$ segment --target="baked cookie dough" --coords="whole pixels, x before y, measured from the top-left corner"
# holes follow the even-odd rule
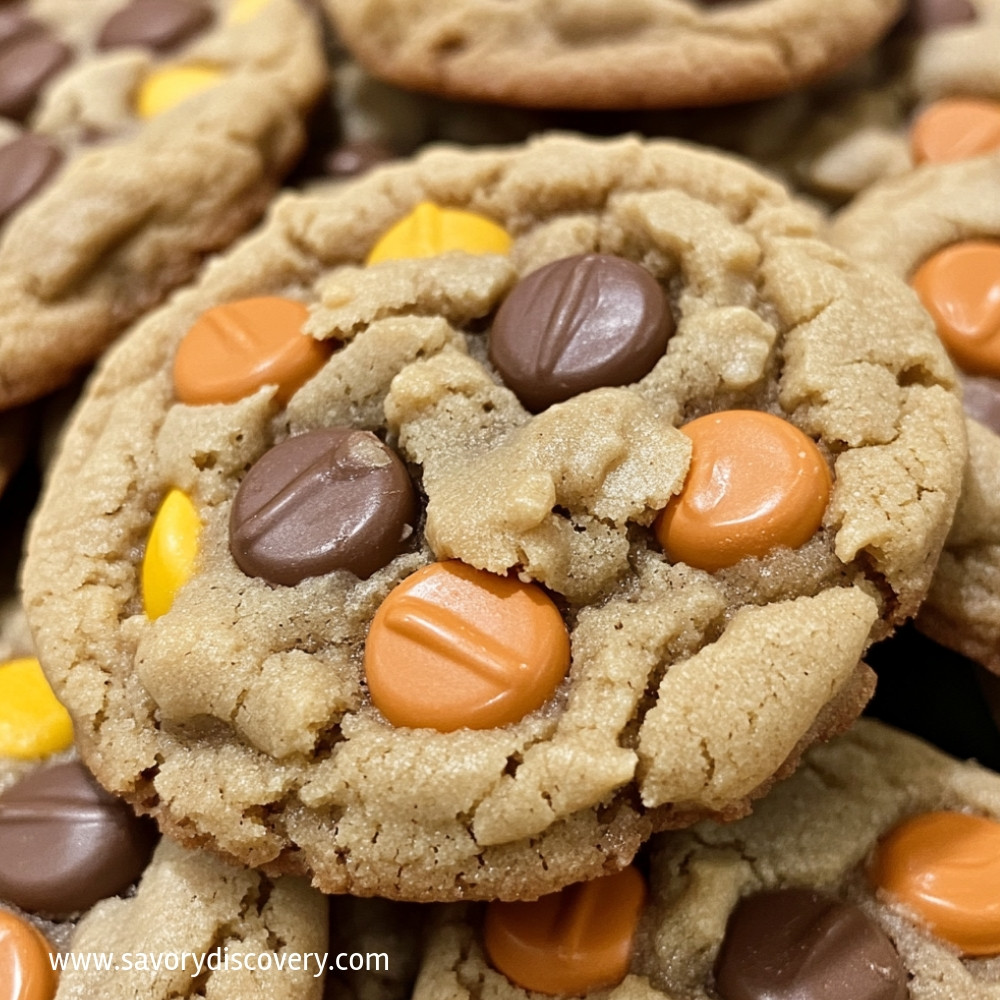
[[[964,463],[964,424],[953,371],[926,315],[899,280],[862,271],[817,236],[818,217],[749,166],[679,144],[550,136],[522,148],[470,152],[445,148],[373,173],[326,196],[285,196],[267,226],[207,269],[201,281],[138,326],[102,365],[69,427],[35,519],[23,578],[27,613],[45,670],[74,717],[81,753],[106,785],[156,817],[166,833],[274,872],[309,873],[321,890],[420,900],[531,896],[623,866],[654,829],[740,814],[817,739],[846,727],[872,692],[863,651],[918,608],[952,517]],[[501,348],[521,327],[544,394],[525,390]],[[726,442],[751,438],[755,462],[728,461]],[[602,350],[602,319],[622,311],[633,318],[615,332]],[[735,547],[724,523],[729,514],[753,527]]]
[[[963,374],[968,429],[969,459],[958,509],[927,598],[917,617],[917,626],[933,639],[1000,674],[1000,366],[984,367],[975,355],[995,356],[998,324],[996,304],[1000,277],[1000,154],[957,163],[925,166],[905,176],[878,185],[854,201],[833,220],[829,238],[855,257],[911,281],[930,262],[922,301],[936,313],[943,333],[953,326],[951,349]],[[985,264],[962,263],[948,274],[949,255],[970,249],[983,248]],[[950,310],[956,317],[953,325],[946,316]]]
[[[257,220],[304,143],[303,118],[323,84],[326,73],[315,20],[294,0],[32,0],[4,4],[0,21],[0,166],[5,182],[0,204],[0,294],[6,306],[0,337],[0,408],[8,408],[54,389],[95,358],[128,323],[193,275],[206,255],[224,247]]]
[[[996,0],[910,0],[904,18],[881,45],[843,72],[813,88],[738,109],[722,109],[712,115],[692,120],[684,133],[738,152],[780,174],[791,186],[839,204],[883,178],[903,174],[925,159],[966,155],[1000,143],[1000,4]]]
[[[883,1000],[986,1000],[1000,996],[1000,936],[994,887],[1000,820],[1000,776],[973,763],[961,763],[913,737],[869,720],[861,720],[847,733],[809,751],[797,773],[774,788],[749,817],[731,824],[700,823],[689,831],[663,834],[652,842],[644,906],[634,916],[623,912],[621,886],[612,895],[609,877],[559,894],[558,921],[540,912],[547,902],[444,906],[435,914],[437,925],[429,937],[413,1000],[535,997],[508,975],[539,987],[539,977],[551,976],[546,993],[599,996],[608,1000],[688,1000],[795,997]],[[598,988],[602,960],[623,943],[628,967]]]
[[[521,0],[472,4],[469,0],[439,0],[431,6],[416,0],[324,0],[342,41],[373,74],[402,86],[450,97],[546,108],[645,108],[699,106],[743,101],[785,92],[840,68],[875,43],[900,13],[902,0],[846,0],[833,8],[797,0],[743,0],[723,4],[693,0],[629,0],[612,4],[593,0]]]

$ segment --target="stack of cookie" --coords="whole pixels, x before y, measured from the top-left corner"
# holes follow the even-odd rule
[[[35,996],[519,997],[534,994],[628,998],[952,1000],[1000,995],[994,862],[1000,819],[1000,778],[860,716],[877,683],[866,659],[908,621],[987,668],[1000,671],[998,459],[991,349],[964,346],[994,335],[999,162],[986,137],[961,164],[925,166],[881,153],[830,195],[838,202],[879,176],[832,220],[792,139],[758,165],[706,147],[731,135],[735,99],[766,98],[753,115],[891,91],[895,150],[911,106],[939,92],[953,32],[996,39],[992,9],[914,7],[880,48],[873,48],[902,12],[893,0],[855,0],[827,13],[793,0],[698,4],[681,0],[556,4],[327,0],[340,42],[327,45],[343,120],[323,101],[313,139],[342,143],[309,158],[342,175],[475,123],[473,142],[518,136],[515,146],[435,146],[342,183],[279,195],[261,226],[192,275],[197,260],[248,224],[300,151],[304,115],[322,87],[320,24],[289,1],[132,0],[65,32],[93,62],[94,92],[72,81],[41,85],[38,107],[63,109],[71,163],[5,225],[0,257],[38,230],[59,182],[118,154],[125,134],[161,145],[236,79],[254,90],[218,100],[238,115],[196,131],[269,168],[253,176],[216,155],[201,174],[142,190],[202,208],[215,194],[246,213],[204,225],[219,242],[168,247],[165,232],[198,227],[116,189],[93,195],[120,215],[113,241],[82,233],[85,219],[108,217],[72,187],[58,212],[95,252],[74,263],[58,241],[0,273],[63,308],[63,273],[76,310],[113,312],[90,352],[44,368],[36,392],[53,389],[132,323],[101,359],[68,420],[33,514],[18,594],[29,622],[3,656],[36,657],[73,721],[57,745],[34,743],[0,798],[0,915],[12,925],[10,952],[40,979]],[[63,858],[69,800],[82,813],[151,817],[164,839],[110,883],[88,867],[54,881],[84,883],[91,894],[57,905],[21,888],[40,867],[28,847]],[[46,952],[201,955],[201,967],[65,971],[57,988]],[[961,108],[923,126],[923,147],[964,151],[990,110]],[[329,954],[374,940],[392,972],[345,978]],[[37,669],[11,699],[61,717]],[[932,257],[960,239],[988,258],[973,271]],[[23,45],[22,15],[61,25],[43,5],[2,9]],[[596,138],[638,124],[684,136]],[[37,108],[18,141],[49,131]],[[148,128],[121,124],[160,99]],[[16,723],[30,736],[42,730],[34,708]],[[268,953],[264,963],[206,961]],[[398,134],[401,107],[421,120]],[[155,264],[145,285],[131,263]]]

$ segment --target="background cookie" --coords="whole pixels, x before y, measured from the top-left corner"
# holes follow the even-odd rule
[[[373,74],[401,85],[453,97],[536,107],[618,108],[623,109],[720,104],[780,93],[839,68],[875,42],[897,16],[903,4],[897,0],[850,0],[833,10],[794,0],[758,0],[722,5],[674,0],[635,0],[617,4],[524,0],[514,3],[476,4],[458,0],[425,5],[408,0],[325,0],[341,39]]]
[[[4,6],[0,68],[0,165],[6,179],[0,238],[0,291],[7,306],[0,334],[0,409],[9,407],[56,388],[94,358],[125,325],[194,273],[205,255],[224,246],[256,220],[304,144],[302,119],[323,84],[324,69],[316,25],[295,0],[175,0],[96,0],[87,4],[37,0]]]
[[[946,838],[950,827],[984,838],[960,859],[988,883],[996,860],[987,845],[1000,832],[1000,781],[994,772],[954,760],[918,740],[866,719],[828,745],[813,747],[796,775],[775,787],[748,818],[726,825],[703,823],[687,832],[663,835],[652,842],[646,902],[634,935],[629,974],[594,994],[618,1000],[802,995],[949,1000],[998,997],[995,937],[978,952],[972,942],[951,940],[952,925],[924,924],[927,900],[888,889],[897,855],[888,855],[889,833],[901,841],[903,824],[932,817],[946,836],[940,841],[924,826],[897,850],[953,909],[951,914],[985,939],[996,932],[989,891],[963,893],[962,883],[949,880],[947,851],[963,849]],[[413,998],[532,995],[496,970],[484,952],[484,935],[493,955],[512,961],[498,929],[503,908],[490,903],[483,931],[483,909],[468,907],[443,908],[436,915],[440,923],[429,942]],[[610,905],[591,921],[567,899],[563,915],[579,913],[571,943],[549,925],[548,960],[552,968],[576,948],[595,965],[597,945],[611,946],[607,925],[617,918]],[[524,952],[510,966],[522,976],[534,972]],[[524,911],[519,931],[528,940],[535,929]]]
[[[918,626],[933,639],[972,658],[995,672],[1000,671],[1000,434],[1000,367],[991,375],[963,354],[955,362],[966,370],[964,379],[970,458],[954,524],[929,593],[917,619]],[[996,196],[1000,180],[1000,154],[952,164],[927,165],[903,177],[879,185],[854,201],[834,220],[830,238],[855,256],[911,281],[923,264],[948,248],[974,243],[1000,248],[1000,204]],[[996,287],[998,272],[969,267],[968,303],[949,307],[946,296],[960,294],[966,286],[952,278],[938,288],[942,308],[962,309],[968,317],[968,345],[989,352],[995,339],[996,319],[991,320],[990,287]]]
[[[443,149],[343,188],[336,195],[283,199],[266,228],[208,269],[203,280],[137,328],[94,379],[66,437],[35,524],[24,578],[28,612],[44,665],[76,718],[81,749],[109,786],[156,815],[165,830],[273,871],[309,872],[322,889],[415,899],[530,895],[625,864],[654,826],[687,824],[704,815],[738,816],[814,740],[848,725],[872,691],[862,652],[918,606],[951,517],[961,474],[963,426],[951,368],[923,313],[897,280],[863,274],[816,236],[817,217],[748,166],[679,145],[551,137],[521,149],[472,153]],[[421,593],[394,592],[398,584],[458,577],[523,595],[556,662],[571,643],[572,669],[527,710],[474,730],[397,714],[392,671],[375,682],[372,632],[393,638],[392,608],[458,652],[455,682],[402,685],[435,703],[461,680],[465,632],[450,608],[428,612]],[[519,321],[518,280],[578,253],[600,282],[611,268],[605,253],[642,288],[640,313],[677,326],[644,364],[585,392],[575,380],[563,404],[519,400],[499,351],[502,312]],[[807,535],[700,569],[694,555],[664,556],[677,537],[656,515],[687,481],[692,439],[675,427],[720,413],[729,426],[778,427],[779,455],[807,461],[806,483],[833,479],[829,503],[810,500]],[[379,540],[318,574],[306,560],[325,551],[296,509],[318,488],[326,462],[336,483],[390,476],[380,496],[403,496],[400,460],[416,486],[416,514],[405,504]],[[189,352],[219,316],[254,338],[257,297],[290,321],[296,364],[272,369],[281,389],[243,382],[239,363],[224,364],[210,404],[199,394],[217,373]],[[253,523],[254,504],[285,482],[292,515],[257,522],[297,528],[274,548]],[[504,670],[516,636],[533,636],[522,620],[502,625],[490,644]],[[440,253],[451,238],[492,252]],[[162,537],[181,542],[176,562]]]

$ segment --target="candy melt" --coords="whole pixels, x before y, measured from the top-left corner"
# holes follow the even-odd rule
[[[73,726],[67,711],[56,698],[44,675],[37,659],[25,658],[0,664],[0,756],[18,759],[31,759],[43,757],[68,749],[73,742]]]
[[[929,106],[914,122],[910,135],[912,156],[915,162],[949,162],[967,159],[1000,150],[1000,102],[983,99],[963,98],[950,98],[940,100]]]
[[[596,387],[626,385],[644,377],[662,356],[675,326],[665,294],[653,276],[638,264],[612,255],[586,254],[557,260],[527,275],[502,302],[489,336],[489,356],[504,381],[528,409],[536,411]]]
[[[693,440],[691,463],[683,491],[668,504],[655,523],[656,535],[670,558],[709,571],[731,566],[746,556],[762,557],[779,545],[796,549],[818,530],[828,503],[832,484],[829,470],[815,443],[790,423],[774,415],[757,411],[723,411],[695,419],[680,429]]]
[[[880,893],[923,922],[934,934],[961,949],[964,954],[974,956],[1000,954],[1000,822],[990,818],[958,812],[937,811],[914,816],[902,822],[880,841],[870,861],[867,875]]]
[[[173,372],[175,391],[181,402],[195,405],[234,402],[269,384],[277,385],[276,401],[284,404],[300,386],[319,370],[329,356],[332,347],[302,332],[309,314],[305,304],[294,300],[270,296],[238,300],[209,309],[198,318],[180,342],[175,358]]]
[[[929,257],[913,275],[911,283],[923,305],[935,321],[938,334],[955,363],[966,373],[1000,378],[1000,241],[971,240],[954,244]]]
[[[264,454],[250,470],[238,490],[232,504],[229,529],[231,555],[244,572],[276,584],[293,585],[306,578],[345,569],[364,579],[389,563],[412,533],[417,505],[408,471],[395,453],[371,432],[349,428],[326,428],[289,438]]]
[[[105,792],[78,761],[45,767],[34,771],[0,795],[0,896],[26,911],[61,920],[90,908],[96,901],[124,891],[138,878],[147,864],[156,841],[155,826],[148,820],[138,819],[124,803]]]
[[[190,577],[197,556],[201,527],[200,519],[190,499],[180,490],[172,489],[167,495],[158,511],[149,534],[142,565],[142,586],[144,606],[147,616],[154,619],[169,611],[177,592]]]
[[[393,725],[452,731],[462,728],[483,729],[513,723],[549,700],[570,666],[568,629],[554,603],[539,586],[481,571],[454,560],[428,565],[401,582],[385,599],[372,619],[365,650],[364,664],[372,702]]]
[[[217,67],[198,65],[167,66],[152,71],[141,84],[136,99],[136,112],[141,118],[151,119],[170,110],[186,100],[215,86],[223,77],[223,71]]]
[[[760,892],[742,900],[731,915],[715,966],[715,988],[723,1000],[908,1000],[908,974],[890,940],[878,925],[858,907],[806,888]]]
[[[53,950],[41,933],[23,919],[8,911],[0,909],[0,1000],[53,1000],[58,984],[57,974],[53,971],[51,957]]]
[[[578,995],[617,984],[627,973],[634,941],[646,894],[644,879],[634,867],[628,867],[617,873],[579,884],[529,902],[490,902],[484,924],[484,945],[491,964],[513,982],[526,989],[552,995]]]
[[[227,16],[229,22],[235,24],[246,23],[258,15],[271,0],[233,0]]]
[[[441,207],[429,202],[421,202],[382,236],[369,253],[366,263],[372,265],[386,260],[433,257],[450,251],[462,251],[473,254],[505,254],[509,252],[511,239],[504,229],[485,217],[469,211]]]

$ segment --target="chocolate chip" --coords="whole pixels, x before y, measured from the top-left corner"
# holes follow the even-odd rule
[[[26,133],[0,147],[0,177],[4,178],[0,189],[0,222],[43,187],[61,165],[63,158],[61,150],[51,140],[44,136]]]
[[[489,338],[489,357],[506,384],[528,409],[536,412],[592,388],[630,384],[647,374],[664,352],[674,326],[666,296],[656,280],[643,267],[622,258],[598,253],[558,259],[521,279],[499,308]]]
[[[292,437],[267,452],[250,470],[233,499],[230,522],[230,550],[243,572],[276,584],[293,585],[306,578],[344,568],[365,579],[396,556],[413,526],[416,508],[412,484],[403,462],[371,432],[331,427]]]
[[[123,803],[102,790],[79,762],[48,766],[29,775],[0,795],[0,897],[30,912],[59,919],[87,909],[101,899],[122,892],[135,882],[146,866],[156,841],[155,825],[138,817]]]
[[[932,33],[948,26],[976,21],[978,17],[976,9],[969,0],[911,0],[893,32],[901,35],[920,36]]]
[[[858,907],[804,888],[761,892],[743,900],[731,916],[715,968],[716,990],[723,1000],[831,1000],[908,1000],[907,974],[897,952],[884,932]]]
[[[978,421],[1000,435],[1000,380],[989,377],[962,375],[963,394],[963,404],[966,415]]]
[[[329,152],[323,159],[324,171],[328,176],[336,178],[348,178],[358,176],[377,166],[392,160],[396,156],[389,147],[374,140],[359,140],[342,144]]]
[[[25,21],[19,29],[0,44],[0,116],[22,121],[30,114],[44,85],[72,59],[72,50],[43,26],[31,21]]]
[[[210,6],[198,0],[134,0],[116,12],[103,25],[97,41],[97,48],[103,50],[126,46],[139,46],[162,52],[178,46],[209,25],[213,16]]]

